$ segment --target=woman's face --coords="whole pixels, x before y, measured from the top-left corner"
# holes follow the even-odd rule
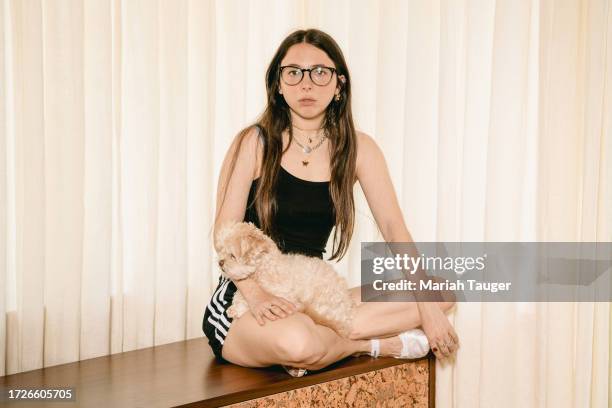
[[[332,73],[330,82],[325,85],[320,85],[325,79],[325,72],[320,70],[312,73],[312,77],[320,84],[314,83],[307,71],[302,72],[301,81],[295,85],[290,85],[281,78],[279,78],[280,87],[279,91],[283,96],[292,111],[292,115],[296,114],[305,119],[312,119],[323,116],[328,105],[340,90],[336,73]],[[333,62],[324,51],[310,44],[304,43],[292,45],[281,62],[280,67],[293,66],[301,68],[312,68],[318,66],[336,68]],[[299,75],[299,71],[291,70],[291,68],[283,68],[284,75]],[[340,80],[344,81],[344,76],[340,76]]]

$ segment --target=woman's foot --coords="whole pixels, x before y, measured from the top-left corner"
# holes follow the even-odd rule
[[[385,356],[404,359],[411,359],[420,358],[426,355],[429,351],[429,344],[426,336],[421,329],[414,329],[401,333],[400,335],[382,339],[375,339],[371,340],[372,350],[369,354],[374,357],[381,356]]]
[[[282,365],[283,369],[289,374],[294,377],[299,377],[303,376],[307,373],[307,369],[288,366]]]

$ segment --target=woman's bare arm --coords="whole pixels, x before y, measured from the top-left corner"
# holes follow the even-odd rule
[[[263,147],[259,139],[258,130],[254,128],[245,135],[240,147],[238,147],[239,137],[235,137],[224,159],[219,176],[216,203],[214,234],[216,234],[218,227],[227,221],[233,221],[240,222],[244,219],[250,187],[255,176],[261,160]],[[238,288],[245,298],[260,287],[252,279],[248,278],[235,283]],[[239,149],[232,175],[228,185],[227,180],[230,175],[230,167],[233,155]],[[220,251],[215,242],[215,251]]]
[[[407,228],[392,182],[384,156],[380,148],[372,138],[364,133],[358,132],[359,137],[357,165],[356,171],[359,182],[377,224],[386,242],[398,242],[413,243],[413,239]],[[424,271],[420,268],[412,278],[416,280],[426,278]],[[413,244],[409,254],[413,257],[419,257],[416,248]],[[418,301],[422,294],[418,290],[413,292]],[[367,168],[361,164],[367,162]],[[431,296],[431,292],[424,295]]]
[[[404,221],[403,215],[394,189],[383,153],[374,140],[367,134],[358,131],[358,150],[356,171],[359,182],[377,224],[386,242],[407,242],[412,240]]]
[[[371,137],[363,133],[358,133],[357,176],[369,206],[386,242],[414,242],[405,224],[404,220],[382,151]],[[421,318],[422,327],[428,338],[429,342],[438,358],[444,357],[439,348],[439,344],[450,344],[451,338],[454,343],[453,351],[458,343],[458,336],[446,317],[435,302],[427,301],[432,299],[432,293],[421,293],[417,290],[413,292]],[[428,278],[425,273],[420,267],[412,277],[415,280]],[[410,256],[416,256],[416,250],[414,244]],[[367,163],[367,167],[363,163]]]
[[[257,130],[253,129],[246,134],[240,147],[238,146],[239,140],[238,136],[235,137],[230,146],[223,161],[218,182],[215,217],[216,216],[215,233],[219,225],[227,221],[235,221],[239,222],[243,220],[245,214],[249,190],[256,171],[258,151],[262,147],[258,142]],[[229,184],[227,182],[228,177],[230,177],[230,167],[233,156],[238,148],[239,149]]]

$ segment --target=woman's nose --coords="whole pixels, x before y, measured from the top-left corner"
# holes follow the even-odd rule
[[[307,73],[304,73],[304,76],[300,84],[301,85],[303,89],[311,89],[313,84],[310,77]]]

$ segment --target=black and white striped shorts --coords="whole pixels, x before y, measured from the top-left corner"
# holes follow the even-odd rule
[[[221,362],[227,362],[222,356],[222,348],[226,337],[233,319],[227,315],[227,309],[231,306],[233,298],[237,288],[231,280],[220,275],[218,284],[206,308],[203,320],[202,327],[203,331],[216,358]]]

